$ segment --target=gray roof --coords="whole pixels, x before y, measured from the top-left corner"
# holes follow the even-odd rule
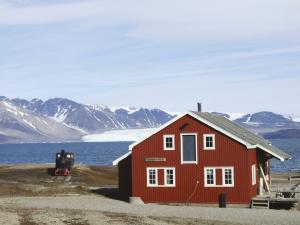
[[[204,112],[194,112],[190,112],[195,115],[196,118],[203,119],[214,125],[224,131],[242,140],[248,144],[246,145],[253,146],[258,145],[258,148],[261,147],[261,149],[269,152],[269,153],[277,158],[281,158],[284,160],[291,159],[291,156],[274,146],[267,140],[260,136],[250,131],[234,122],[229,120],[226,118],[222,116],[214,115],[210,113]]]

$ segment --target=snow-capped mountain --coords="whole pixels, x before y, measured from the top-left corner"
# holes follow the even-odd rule
[[[271,112],[263,111],[264,112],[260,112],[249,114],[232,114],[213,112],[214,114],[223,116],[257,133],[261,133],[262,134],[268,132],[272,132],[277,131],[283,129],[300,129],[300,123],[295,121],[293,118],[289,116],[285,116]],[[238,118],[237,115],[241,115]]]
[[[0,142],[33,142],[56,141],[67,141],[78,140],[79,137],[83,135],[83,133],[68,127],[56,121],[46,117],[41,116],[31,111],[24,108],[20,107],[13,101],[4,97],[0,97]]]
[[[291,118],[287,118],[279,114],[277,114],[270,112],[258,112],[260,113],[248,114],[247,114],[235,120],[235,121],[239,123],[252,124],[283,124],[281,125],[289,124],[293,123],[293,120]]]
[[[21,99],[15,99],[11,100],[23,108],[34,112],[39,115],[51,118],[72,128],[87,133],[92,133],[115,129],[142,128],[150,128],[159,126],[170,120],[173,116],[161,110],[157,109],[135,108],[111,108],[107,106],[95,105],[86,105],[75,102],[68,99],[60,98],[53,98],[55,99],[50,99],[44,102],[42,100],[34,99],[32,101],[28,101]]]

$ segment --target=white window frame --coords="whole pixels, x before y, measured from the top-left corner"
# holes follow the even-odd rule
[[[147,178],[147,187],[157,187],[158,185],[158,168],[151,167],[147,167],[147,174],[146,172]],[[156,183],[157,184],[150,184],[149,173],[150,170],[154,170],[156,175],[155,179]]]
[[[216,185],[216,168],[214,167],[204,167],[204,186],[207,187],[215,187]],[[208,184],[207,181],[207,170],[213,170],[213,182],[215,183],[211,184]]]
[[[175,167],[147,167],[146,169],[147,183],[147,187],[176,187],[176,172]],[[156,178],[156,184],[150,184],[149,175],[149,171],[151,170],[155,170]],[[173,184],[167,184],[167,175],[166,170],[173,170]],[[163,170],[164,176],[164,183],[163,185],[159,185],[158,182],[158,170]]]
[[[256,185],[256,164],[253,164],[251,167],[252,182],[252,185]]]
[[[206,150],[215,150],[215,134],[204,134],[203,137],[203,149]],[[212,145],[213,143],[213,146],[211,147],[206,147],[206,137],[212,137],[213,141]]]
[[[232,166],[226,166],[222,167],[204,167],[204,187],[234,187],[234,167]],[[232,184],[225,184],[225,169],[231,169],[232,173]],[[207,184],[207,169],[211,169],[213,170],[214,180],[214,184]],[[221,185],[217,185],[216,182],[216,170],[218,169],[222,170],[222,183]]]
[[[227,187],[234,187],[234,167],[222,167],[222,186]],[[231,180],[232,180],[231,184],[225,184],[225,170],[227,169],[231,170]]]
[[[198,134],[196,133],[181,133],[180,135],[181,139],[180,137],[181,147],[181,164],[198,164]],[[190,135],[194,135],[195,137],[195,142],[196,160],[194,161],[183,161],[183,136],[188,136]]]
[[[176,185],[176,173],[175,168],[164,168],[164,186],[169,187],[175,187]],[[172,170],[173,172],[173,184],[167,184],[167,170]]]
[[[171,150],[175,150],[175,135],[173,134],[165,134],[167,135],[163,135],[164,150],[168,151]],[[167,147],[167,143],[166,139],[168,138],[172,138],[172,147],[173,148]]]

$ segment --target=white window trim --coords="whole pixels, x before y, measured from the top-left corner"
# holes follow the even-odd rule
[[[175,167],[171,167],[173,168],[164,168],[164,186],[169,187],[176,187],[176,174]],[[167,184],[167,173],[166,171],[168,170],[173,170],[173,184]]]
[[[215,134],[204,134],[203,137],[203,149],[206,150],[215,150]],[[213,146],[211,147],[206,147],[206,137],[212,137],[213,139]]]
[[[252,182],[252,185],[256,185],[256,166],[254,163],[251,167]]]
[[[147,180],[147,187],[157,187],[158,185],[158,168],[150,167],[145,168],[147,169],[147,174],[146,172]],[[150,184],[149,173],[150,170],[155,170],[156,172],[155,171],[156,175],[156,177],[155,181],[156,179],[156,184]]]
[[[165,134],[167,135],[163,135],[164,150],[168,151],[171,150],[175,150],[175,135],[171,134]],[[166,139],[168,138],[172,138],[173,142],[172,148],[168,148],[166,145]]]
[[[181,164],[198,164],[198,137],[197,139],[198,134],[196,133],[181,133],[180,135],[181,139],[180,137],[181,147]],[[195,145],[196,149],[195,148],[196,152],[196,161],[183,161],[183,136],[187,136],[190,135],[194,135],[195,137],[195,143],[196,141]]]
[[[146,170],[147,171],[146,173],[147,179],[146,177],[147,181],[147,187],[176,187],[176,172],[175,167],[147,167]],[[166,184],[167,177],[166,176],[166,171],[167,169],[175,171],[174,172],[174,184],[170,185],[172,184]],[[149,181],[149,170],[155,170],[156,172],[156,184],[154,185],[155,184],[150,184]],[[158,182],[158,170],[161,170],[159,169],[164,170],[164,183],[163,185],[159,185]]]
[[[204,187],[216,187],[216,168],[214,167],[204,167]],[[208,184],[207,181],[207,171],[208,169],[212,169],[213,171],[213,179],[214,177],[213,182],[215,183],[211,184]]]
[[[223,167],[204,167],[204,187],[234,187],[234,167],[230,166],[227,166]],[[207,184],[207,174],[206,169],[213,169],[214,173],[214,184]],[[225,184],[225,169],[231,169],[232,171],[232,184]],[[216,171],[217,169],[221,169],[222,171],[222,183],[221,185],[217,185],[216,182]]]
[[[234,167],[222,167],[222,186],[225,187],[234,187]],[[229,169],[231,170],[232,180],[232,184],[225,184],[225,169]]]

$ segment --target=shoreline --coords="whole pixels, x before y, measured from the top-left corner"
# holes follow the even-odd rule
[[[33,163],[0,163],[0,167],[5,167],[3,166],[10,167],[19,167],[23,166],[26,168],[35,167],[35,168],[40,166],[42,167],[51,166],[55,166],[55,163],[53,159],[53,162]],[[86,166],[87,167],[118,167],[111,164],[102,165],[98,164],[94,164],[76,163],[75,161],[74,167]],[[285,171],[272,171],[271,169],[271,176],[274,175],[280,175],[295,174],[299,174],[300,176],[300,170],[296,169],[295,170]]]

